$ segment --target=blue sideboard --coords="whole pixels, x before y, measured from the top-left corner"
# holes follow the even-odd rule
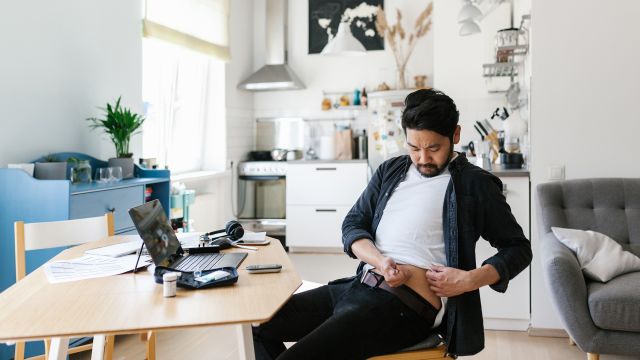
[[[27,223],[65,220],[100,216],[111,210],[114,214],[115,234],[133,234],[137,233],[128,213],[128,209],[144,203],[147,191],[151,191],[150,200],[157,199],[161,202],[169,218],[170,200],[170,170],[152,170],[144,169],[136,165],[133,178],[110,183],[73,184],[68,180],[38,180],[19,169],[0,169],[0,292],[15,283],[14,228],[14,221],[23,221]],[[65,248],[29,251],[26,258],[27,274],[37,268]],[[108,167],[107,163],[84,154],[72,153],[53,154],[59,159],[65,161],[71,156],[83,160],[89,160],[93,170],[102,167]],[[0,345],[0,359],[9,359],[13,357],[13,346]],[[27,357],[42,352],[41,342],[37,342],[39,349],[27,346]]]

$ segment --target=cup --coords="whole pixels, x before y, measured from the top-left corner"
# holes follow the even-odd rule
[[[110,167],[111,171],[111,175],[110,180],[113,181],[121,181],[123,178],[122,167],[118,166],[114,166],[116,167]]]
[[[96,171],[95,177],[95,181],[98,183],[106,183],[110,181],[111,179],[111,168],[107,167],[103,167],[105,168],[98,168]]]

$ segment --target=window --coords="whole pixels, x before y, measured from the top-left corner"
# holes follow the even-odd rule
[[[224,73],[224,63],[198,53],[154,39],[143,39],[143,99],[145,103],[147,119],[144,124],[142,134],[143,158],[155,157],[161,167],[168,166],[173,173],[179,173],[202,170],[208,154],[205,154],[205,141],[209,133],[220,134],[220,129],[224,129],[224,124],[215,124],[224,120],[224,113],[222,109],[211,108],[208,103],[209,98],[213,101],[224,94],[224,81],[219,76]]]
[[[142,131],[142,152],[144,158],[155,158],[160,167],[167,167],[175,174],[208,169],[224,168],[224,164],[216,164],[225,158],[218,151],[224,143],[225,124],[224,101],[224,61],[228,60],[227,24],[228,0],[190,0],[183,3],[163,0],[146,0],[145,5],[145,18],[143,22],[143,100],[145,104],[146,119]]]

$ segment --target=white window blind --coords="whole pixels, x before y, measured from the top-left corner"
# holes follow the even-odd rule
[[[216,58],[225,61],[229,60],[228,22],[229,14],[229,0],[145,0],[145,17],[143,21],[143,35],[148,38],[154,38],[187,48]]]

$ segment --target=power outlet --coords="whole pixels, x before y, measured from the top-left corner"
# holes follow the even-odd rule
[[[565,166],[563,165],[553,165],[548,168],[548,178],[549,180],[558,181],[565,180]]]

